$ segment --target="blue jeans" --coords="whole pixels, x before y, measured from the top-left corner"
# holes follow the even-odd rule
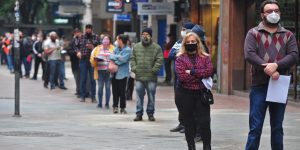
[[[249,122],[250,130],[248,134],[248,138],[245,150],[258,150],[260,142],[260,139],[262,131],[264,120],[267,108],[269,108],[270,119],[271,131],[271,144],[272,150],[283,150],[283,129],[282,125],[283,123],[286,105],[286,104],[277,103],[271,102],[267,102],[266,99],[268,85],[263,85],[259,86],[254,86],[251,88],[250,97],[250,107]]]
[[[91,90],[91,98],[94,99],[95,99],[96,82],[95,81],[93,75],[93,69],[89,60],[87,59],[82,59],[84,60],[80,60],[79,64],[80,70],[80,95],[83,100],[85,98],[86,90],[86,85],[87,75],[89,75]]]
[[[144,102],[145,90],[147,91],[148,98],[148,102],[146,111],[148,115],[153,115],[155,110],[155,97],[157,82],[151,81],[136,81],[136,92],[137,98],[136,115],[142,116],[143,114],[143,106]]]
[[[22,63],[24,66],[25,72],[25,76],[29,76],[30,74],[31,66],[31,62],[28,62],[26,57],[24,58],[22,58]],[[22,68],[21,71],[22,73]]]
[[[99,101],[98,106],[102,106],[103,92],[104,84],[105,86],[105,95],[106,101],[105,105],[109,106],[109,102],[111,93],[110,88],[110,73],[108,71],[104,70],[99,70],[98,73],[98,99]]]
[[[9,70],[12,71],[13,71],[14,68],[13,63],[12,57],[9,53],[7,56],[6,54],[7,60],[7,65]]]
[[[50,60],[48,61],[50,72],[50,84],[51,88],[55,88],[55,75],[58,74],[59,84],[60,87],[64,87],[64,84],[63,77],[60,71],[61,64],[61,60]]]

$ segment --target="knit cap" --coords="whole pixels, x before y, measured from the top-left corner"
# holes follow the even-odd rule
[[[152,38],[152,29],[150,28],[146,28],[142,30],[142,34],[144,32],[148,33]]]
[[[205,32],[202,26],[198,25],[196,25],[190,30],[193,32],[197,34],[202,41],[205,41],[206,37],[205,36]]]

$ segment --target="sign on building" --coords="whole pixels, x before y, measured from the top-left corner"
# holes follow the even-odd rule
[[[167,14],[173,15],[174,13],[174,3],[164,3],[154,2],[152,3],[138,3],[138,15],[169,15]]]
[[[124,4],[122,0],[107,0],[106,10],[107,12],[118,13],[122,13],[124,10]]]

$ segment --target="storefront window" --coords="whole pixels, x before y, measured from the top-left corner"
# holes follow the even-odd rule
[[[220,13],[220,0],[203,0],[205,1],[200,0],[199,3],[199,24],[203,26],[205,28],[206,36],[206,42],[208,47],[209,47],[212,58],[212,61],[215,69],[217,66],[217,59],[218,39],[218,29]]]

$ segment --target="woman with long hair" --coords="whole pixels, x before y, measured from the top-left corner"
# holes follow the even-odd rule
[[[211,146],[210,109],[209,105],[201,102],[201,97],[202,91],[205,87],[201,80],[210,77],[213,73],[213,69],[211,60],[209,55],[205,51],[202,44],[200,39],[196,33],[190,32],[184,37],[180,51],[177,55],[176,64],[176,71],[178,78],[178,87],[175,92],[176,96],[176,100],[179,105],[179,109],[181,109],[183,113],[183,117],[185,129],[185,135],[189,150],[195,150],[195,144],[194,140],[196,133],[196,124],[198,124],[200,128],[201,135],[203,139],[203,150],[210,150]],[[194,115],[197,115],[197,120],[195,121]]]
[[[97,80],[98,80],[98,99],[99,101],[97,106],[98,108],[102,108],[103,90],[105,84],[105,99],[106,97],[105,106],[108,110],[109,108],[109,102],[111,93],[110,88],[111,81],[110,77],[110,73],[108,70],[108,65],[110,61],[110,56],[113,51],[114,47],[111,42],[109,35],[104,35],[102,42],[102,44],[94,48],[94,49],[91,54],[90,61],[94,68],[94,79]]]

